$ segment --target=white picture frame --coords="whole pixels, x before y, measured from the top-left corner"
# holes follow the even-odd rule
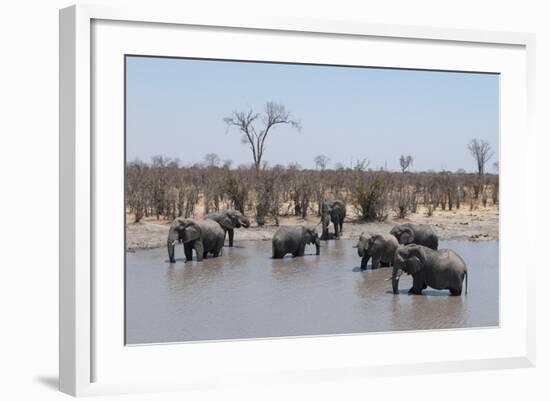
[[[156,8],[113,8],[106,6],[79,5],[60,10],[60,390],[74,396],[124,392],[203,388],[267,382],[272,383],[406,374],[412,368],[421,373],[534,366],[535,360],[534,260],[516,253],[503,245],[518,240],[511,228],[533,230],[537,210],[531,206],[522,208],[535,189],[535,135],[532,126],[534,75],[534,36],[529,34],[383,25],[344,21],[295,20],[291,18],[270,18],[238,19],[212,15],[188,15],[181,9],[168,11]],[[276,43],[279,34],[298,41],[286,56],[277,53],[276,46],[264,53],[233,53],[240,57],[267,60],[273,57],[302,61],[307,56],[300,52],[300,41],[324,40],[326,45],[335,37],[342,43],[368,43],[384,41],[384,47],[402,46],[403,54],[392,54],[390,50],[383,50],[385,61],[376,65],[388,67],[498,72],[502,74],[501,111],[504,116],[501,127],[501,200],[501,324],[499,328],[338,336],[303,337],[291,339],[240,341],[125,347],[119,336],[123,323],[120,319],[120,271],[110,278],[97,270],[108,260],[123,269],[119,255],[99,246],[107,217],[117,220],[120,216],[105,211],[101,199],[109,185],[120,185],[120,138],[115,127],[120,127],[121,69],[111,77],[104,73],[126,53],[174,55],[175,42],[159,41],[163,37],[188,34],[186,26],[205,44],[191,55],[208,56],[208,35],[215,33],[213,43],[223,34],[229,43],[258,34]],[[437,344],[447,340],[465,342],[466,348],[436,356],[412,352],[386,359],[369,346],[384,350],[396,335]],[[102,120],[110,120],[105,132],[112,132],[111,139],[93,137]],[[352,60],[345,45],[341,54],[335,51],[330,57],[340,57],[349,64],[365,62]],[[513,283],[508,270],[518,263],[525,267]],[[94,99],[104,96],[102,83],[112,91],[104,102],[94,103]],[[98,290],[115,306],[107,312]],[[112,232],[115,244],[123,238],[123,222],[118,233]],[[483,65],[484,54],[492,49],[496,56]],[[459,52],[464,52],[465,60],[451,64]],[[512,303],[510,299],[512,285],[517,286]],[[517,183],[524,191],[510,191]],[[104,171],[115,171],[110,180]],[[117,115],[106,117],[107,108]],[[535,244],[523,244],[528,249]]]

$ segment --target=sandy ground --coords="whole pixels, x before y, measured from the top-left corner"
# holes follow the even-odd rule
[[[384,222],[369,223],[357,222],[353,216],[345,220],[342,239],[357,239],[362,232],[369,233],[388,233],[394,225],[407,222],[432,224],[441,240],[457,239],[477,241],[484,240],[494,240],[499,238],[499,213],[498,208],[494,207],[481,208],[471,211],[467,208],[450,211],[435,211],[431,217],[427,216],[424,209],[415,214],[411,214],[404,219],[396,219],[391,216]],[[158,248],[156,247],[165,247],[170,221],[148,218],[139,223],[128,223],[126,234],[127,250]],[[235,241],[244,240],[271,240],[273,234],[278,228],[274,225],[265,225],[261,228],[254,224],[249,229],[239,229],[235,231]],[[280,225],[313,224],[319,223],[319,218],[315,216],[309,216],[307,221],[293,216],[280,218]],[[319,224],[318,229],[320,234],[321,228]],[[332,224],[329,231],[333,232]],[[131,217],[126,220],[131,221]]]

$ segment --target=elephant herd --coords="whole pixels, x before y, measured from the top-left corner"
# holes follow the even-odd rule
[[[372,270],[381,267],[393,267],[391,279],[393,293],[398,294],[398,285],[401,274],[405,272],[413,277],[413,285],[408,294],[420,295],[427,286],[440,290],[449,290],[451,295],[457,296],[462,294],[463,283],[465,279],[467,294],[467,268],[463,259],[454,250],[438,249],[439,240],[433,228],[426,224],[412,224],[408,223],[394,226],[389,234],[360,235],[356,247],[361,261],[361,270],[366,270],[368,261],[372,259]],[[183,243],[186,260],[192,260],[192,253],[194,248],[199,262],[209,254],[221,257],[226,235],[229,234],[229,246],[233,247],[234,229],[242,227],[246,228],[250,227],[250,221],[240,212],[233,210],[224,210],[219,212],[208,214],[201,220],[177,218],[171,224],[167,240],[168,254],[171,263],[175,263],[174,248],[177,243]],[[343,222],[346,212],[345,204],[339,200],[323,203],[321,211],[322,237],[317,234],[316,227],[304,225],[286,226],[279,227],[272,237],[272,258],[282,258],[289,253],[296,257],[304,256],[306,245],[315,244],[316,255],[320,255],[320,239],[329,239],[328,227],[331,221],[334,227],[335,238],[339,238],[343,229]]]
[[[234,210],[225,210],[219,212],[211,213],[206,215],[203,220],[197,220],[181,218],[176,218],[171,224],[169,231],[167,243],[168,253],[169,259],[171,263],[175,263],[174,250],[175,246],[178,242],[183,243],[186,260],[192,260],[192,253],[194,248],[197,256],[197,262],[211,254],[216,257],[221,255],[226,235],[229,234],[229,246],[233,247],[234,229],[242,227],[247,228],[250,226],[250,220],[239,212]]]
[[[398,285],[401,274],[405,272],[413,277],[413,285],[408,293],[418,295],[428,286],[440,290],[448,289],[451,295],[461,295],[464,280],[466,280],[466,294],[467,292],[467,267],[460,255],[449,249],[438,249],[439,239],[431,226],[426,224],[414,224],[408,223],[394,226],[389,234],[377,234],[370,236],[361,235],[356,246],[359,255],[362,259],[361,266],[362,270],[366,269],[368,260],[372,257],[372,268],[377,268],[381,266],[393,266],[392,277],[391,275],[393,294],[398,294]]]

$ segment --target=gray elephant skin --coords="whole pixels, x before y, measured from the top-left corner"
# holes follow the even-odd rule
[[[331,201],[325,201],[322,205],[321,212],[322,234],[321,238],[326,241],[329,237],[329,226],[332,221],[334,227],[335,233],[335,238],[339,238],[343,230],[343,224],[346,214],[346,206],[344,202],[340,200],[333,200]]]
[[[376,269],[381,266],[384,267],[391,266],[393,263],[395,252],[399,244],[397,240],[393,235],[387,234],[382,234],[366,235],[362,233],[359,238],[357,245],[355,247],[357,248],[358,256],[362,258],[361,265],[361,270],[367,269],[367,264],[370,258],[372,258],[372,269]]]
[[[171,263],[175,263],[174,250],[175,252],[175,245],[179,242],[183,243],[184,250],[186,261],[191,261],[193,249],[195,250],[197,257],[197,261],[201,261],[210,253],[215,257],[221,255],[224,242],[225,233],[219,224],[212,220],[197,220],[176,218],[171,224],[167,241],[168,255]]]
[[[304,255],[306,245],[311,244],[315,244],[316,250],[316,255],[320,255],[320,242],[319,237],[314,227],[304,226],[282,226],[274,233],[272,240],[272,258],[282,258],[289,253],[296,257]]]
[[[390,232],[390,234],[396,237],[399,243],[403,245],[412,244],[423,245],[437,251],[439,241],[438,237],[433,228],[427,224],[415,224],[407,223],[394,226]]]
[[[398,293],[398,284],[400,275],[403,271],[413,276],[413,285],[408,294],[420,295],[424,289],[428,286],[438,290],[449,290],[452,296],[456,296],[461,295],[463,286],[464,279],[466,279],[466,294],[467,292],[467,268],[465,262],[456,252],[447,249],[435,250],[421,245],[412,244],[408,245],[400,245],[395,254],[392,277],[392,287],[394,295]]]
[[[221,210],[221,211],[210,213],[204,216],[205,219],[216,221],[221,227],[224,231],[224,238],[226,233],[229,235],[229,247],[233,247],[234,229],[243,227],[248,229],[250,226],[250,220],[240,212],[235,210]]]

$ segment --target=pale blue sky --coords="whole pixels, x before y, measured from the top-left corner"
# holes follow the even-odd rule
[[[323,154],[331,158],[330,168],[337,162],[347,166],[359,159],[370,159],[370,167],[377,168],[384,165],[393,170],[397,169],[400,154],[411,154],[414,158],[413,170],[418,171],[462,168],[473,172],[475,165],[465,146],[471,138],[487,140],[496,152],[489,165],[498,159],[499,111],[499,75],[382,69],[157,58],[131,56],[126,61],[127,97],[127,159],[149,161],[155,154],[179,159],[183,165],[201,162],[206,153],[216,153],[223,159],[232,159],[235,165],[253,162],[249,148],[240,141],[241,135],[234,129],[227,132],[223,118],[230,115],[233,110],[262,110],[267,101],[281,102],[302,125],[302,131],[298,132],[286,126],[278,126],[269,136],[264,157],[271,165],[297,162],[305,168],[313,168],[315,155]]]

